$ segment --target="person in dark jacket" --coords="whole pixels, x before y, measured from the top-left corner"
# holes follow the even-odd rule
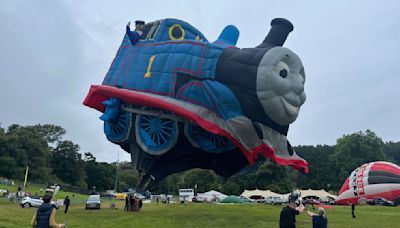
[[[318,209],[318,214],[312,213],[314,212],[307,211],[307,213],[312,219],[313,228],[327,228],[328,221],[327,218],[326,213],[324,208],[320,207]]]
[[[67,195],[64,201],[65,209],[64,213],[67,213],[70,203],[70,200],[68,195]]]
[[[58,228],[65,227],[65,225],[56,223],[55,218],[56,214],[56,210],[54,206],[50,203],[52,196],[49,194],[45,194],[42,199],[43,200],[43,204],[39,207],[34,215],[32,220],[31,223],[32,227],[39,228]]]
[[[282,228],[295,228],[296,226],[296,220],[295,216],[298,215],[304,211],[304,206],[301,201],[300,194],[301,193],[295,192],[294,192],[289,195],[289,201],[287,206],[283,208],[280,214],[279,227]]]
[[[351,204],[352,218],[356,218],[355,211],[355,204]]]
[[[129,202],[129,198],[128,194],[126,194],[125,201],[124,211],[128,211]]]

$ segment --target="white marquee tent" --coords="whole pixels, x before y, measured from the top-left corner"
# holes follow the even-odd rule
[[[315,190],[309,189],[307,190],[300,190],[302,199],[303,198],[312,197],[325,198],[329,197],[333,199],[336,199],[337,196],[334,195],[327,192],[323,189],[319,190]]]
[[[218,198],[216,199],[221,200],[227,197],[228,196],[220,192],[213,190],[203,193],[198,193],[199,196],[202,196],[207,198],[207,200],[212,200],[214,198]]]
[[[244,192],[240,195],[247,198],[260,197],[267,198],[269,196],[279,197],[283,197],[283,195],[269,190],[262,190],[256,189],[254,190],[244,190]]]
[[[264,198],[266,198],[269,196],[274,196],[281,197],[285,199],[287,199],[290,194],[290,193],[285,194],[281,194],[273,192],[269,190],[262,190],[256,189],[254,190],[244,190],[244,192],[240,195],[249,198],[258,197],[260,196]],[[323,189],[319,190],[315,190],[309,189],[307,190],[300,190],[302,199],[303,198],[312,197],[316,197],[321,199],[329,197],[335,200],[337,196],[334,195],[327,192]]]

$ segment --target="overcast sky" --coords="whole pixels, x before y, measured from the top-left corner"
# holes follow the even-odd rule
[[[107,141],[102,130],[102,123],[98,118],[100,113],[81,104],[91,84],[101,84],[124,34],[126,22],[138,19],[149,21],[164,18],[177,18],[187,21],[197,28],[211,41],[215,40],[224,26],[231,24],[236,25],[241,33],[237,47],[254,47],[263,40],[270,28],[270,21],[277,17],[288,18],[295,26],[284,45],[299,55],[305,65],[307,102],[302,106],[298,119],[290,127],[288,137],[293,145],[335,144],[336,140],[344,134],[369,129],[375,132],[385,141],[400,141],[400,1],[332,1],[328,4],[324,1],[232,1],[191,1],[187,0],[177,1],[112,1],[24,1],[0,0],[0,121],[2,128],[13,124],[28,125],[49,123],[59,125],[67,130],[66,138],[80,145],[83,152],[90,151],[101,161],[116,161],[118,150],[123,161],[130,157],[118,147]]]

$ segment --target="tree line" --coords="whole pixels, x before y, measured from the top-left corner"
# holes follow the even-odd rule
[[[266,159],[254,173],[250,173],[244,176],[235,176],[227,178],[216,175],[213,171],[197,169],[193,169],[181,173],[170,175],[158,184],[150,183],[149,190],[155,193],[177,194],[179,188],[193,188],[197,186],[197,192],[203,192],[213,189],[228,194],[238,195],[245,189],[268,189],[281,193],[287,193],[297,188],[306,189],[319,189],[323,188],[328,191],[337,192],[352,170],[367,162],[382,160],[400,164],[400,142],[385,142],[372,131],[367,130],[345,135],[338,139],[335,145],[298,146],[294,147],[295,151],[309,163],[309,174],[303,174],[289,167],[279,166]],[[115,188],[117,163],[98,162],[91,152],[81,152],[79,146],[71,141],[62,139],[66,132],[62,127],[49,124],[29,126],[22,126],[14,124],[5,129],[0,126],[0,177],[22,180],[26,166],[30,166],[28,179],[33,182],[44,183],[59,183],[65,186],[73,186],[82,191],[90,189],[95,186],[98,191],[102,191]],[[122,162],[118,166],[117,190],[122,191],[135,186],[139,179],[139,173],[131,167],[130,162]]]
[[[15,179],[22,181],[24,177],[26,167],[29,166],[28,180],[35,183],[50,184],[58,183],[72,190],[84,192],[95,186],[97,191],[101,191],[114,188],[116,169],[116,163],[98,162],[92,153],[86,152],[82,154],[78,145],[68,140],[62,140],[66,132],[62,127],[49,124],[42,125],[38,124],[33,126],[22,126],[14,124],[5,129],[0,126],[0,177]],[[137,172],[130,168],[129,164],[121,164],[119,172],[119,190],[122,191],[124,186],[137,181]]]

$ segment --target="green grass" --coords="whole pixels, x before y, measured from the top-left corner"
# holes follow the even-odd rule
[[[278,206],[256,205],[232,205],[210,204],[144,204],[143,210],[138,213],[123,211],[123,201],[115,201],[119,210],[112,210],[108,208],[111,202],[104,199],[101,210],[84,210],[84,204],[72,204],[67,215],[63,213],[63,208],[58,210],[56,218],[59,223],[67,222],[68,227],[142,227],[242,227],[278,227],[279,214],[282,207]],[[349,207],[336,206],[331,209],[327,209],[329,227],[347,228],[345,227],[357,228],[400,227],[400,207],[384,207],[360,206],[356,208],[357,219],[352,219]],[[0,201],[0,228],[5,227],[28,227],[35,210],[34,208],[22,209],[18,205],[2,201]],[[310,218],[304,213],[297,217],[297,227],[312,227]]]

